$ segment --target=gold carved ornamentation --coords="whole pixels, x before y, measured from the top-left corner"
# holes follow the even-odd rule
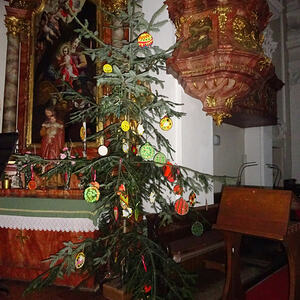
[[[104,1],[104,5],[105,9],[111,13],[116,13],[118,12],[126,9],[128,0],[107,0],[109,1]]]
[[[211,108],[216,106],[216,99],[212,96],[208,95],[206,98],[206,102],[208,106],[209,107]]]
[[[251,25],[249,21],[245,18],[241,16],[236,16],[233,22],[233,27],[234,37],[236,41],[244,47],[249,49],[253,49],[262,51],[261,46],[261,36],[258,29],[254,26]]]
[[[262,71],[266,68],[268,68],[271,64],[271,59],[269,57],[265,56],[264,58],[260,59],[257,63],[258,66],[260,71]]]
[[[189,46],[188,50],[191,52],[199,49],[203,49],[207,47],[210,43],[211,45],[211,40],[209,36],[209,33],[212,29],[212,20],[208,17],[204,17],[206,18],[200,19],[192,23],[191,24],[189,28],[190,36]]]
[[[218,19],[220,31],[220,33],[225,34],[226,24],[228,20],[227,14],[231,12],[232,11],[231,7],[225,6],[218,6],[213,12],[216,14],[218,14]]]
[[[176,32],[175,34],[178,39],[180,39],[182,35],[182,25],[188,21],[188,20],[192,18],[192,16],[188,17],[181,16],[181,17],[176,19],[174,23],[176,28]]]
[[[11,0],[10,3],[10,7],[17,8],[17,9],[21,9],[30,10],[35,9],[36,5],[37,5],[37,1],[35,0]]]
[[[30,25],[28,21],[23,19],[19,19],[15,17],[12,16],[10,17],[7,16],[5,19],[5,24],[7,28],[8,33],[11,33],[16,36],[17,35],[21,33],[26,33],[28,34],[30,30]]]
[[[224,118],[228,118],[232,117],[232,115],[227,113],[221,112],[215,112],[211,113],[207,113],[207,115],[213,116],[212,117],[216,125],[219,126],[222,124]]]
[[[237,96],[233,96],[231,97],[230,97],[225,100],[225,104],[228,109],[232,109],[234,101],[236,97]]]

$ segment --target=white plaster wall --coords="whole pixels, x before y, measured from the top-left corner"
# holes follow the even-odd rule
[[[244,158],[244,129],[234,126],[223,123],[220,127],[214,125],[214,135],[218,135],[220,138],[220,145],[213,145],[214,155],[213,159],[214,163],[214,174],[216,175],[237,176],[239,168],[243,162]],[[216,182],[214,186],[216,192],[220,192],[222,187],[220,183]]]
[[[161,92],[171,100],[178,103],[183,103],[184,107],[178,107],[178,110],[182,110],[188,114],[181,119],[173,119],[174,124],[172,129],[164,134],[170,141],[175,151],[174,160],[175,163],[203,172],[213,174],[213,158],[212,135],[212,123],[211,118],[206,117],[202,110],[202,105],[201,101],[186,95],[176,79],[172,76],[167,74],[163,74],[159,76],[165,81],[165,87]],[[166,49],[175,42],[175,28],[172,22],[170,21],[162,27],[158,33],[152,32],[154,40],[154,45],[159,45],[161,48]],[[164,0],[158,0],[154,1],[148,0],[144,0],[143,5],[143,10],[147,19],[150,19],[153,13],[163,5]],[[208,205],[213,202],[213,192],[208,194],[204,194],[199,197],[201,204],[205,204],[207,198]],[[159,18],[159,20],[169,19],[167,10],[166,8]]]
[[[258,166],[247,167],[244,172],[245,176],[245,185],[263,186],[267,186],[271,187],[273,184],[273,171],[266,164],[272,164],[272,126],[267,126],[263,127],[247,128],[245,130],[245,156],[244,158],[245,162],[256,162]]]
[[[292,151],[292,178],[298,179],[297,180],[297,182],[300,182],[300,135],[299,131],[300,125],[300,117],[299,119],[300,113],[300,83],[297,84],[292,86],[291,87],[290,91],[291,107],[291,125],[292,123],[291,129]]]
[[[5,13],[6,15],[5,8],[5,3],[4,1],[0,1],[0,51],[0,58],[1,56],[0,63],[0,132],[2,132],[2,125],[3,109],[4,89],[5,76],[6,62],[6,52],[7,46],[6,29],[4,21]]]

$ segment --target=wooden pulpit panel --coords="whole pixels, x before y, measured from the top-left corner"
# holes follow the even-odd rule
[[[213,228],[221,230],[225,230],[234,232],[279,240],[283,240],[287,232],[292,197],[292,192],[285,190],[279,190],[251,187],[224,187],[222,194],[217,221]]]

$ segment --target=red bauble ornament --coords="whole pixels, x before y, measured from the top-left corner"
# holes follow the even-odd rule
[[[183,192],[183,188],[179,185],[175,185],[173,189],[174,193],[178,195],[181,195]]]
[[[147,286],[149,285],[145,285],[144,288],[145,293],[149,293],[151,291],[152,287],[151,285]]]
[[[175,178],[173,174],[172,173],[172,166],[173,166],[170,162],[166,162],[168,163],[163,167],[164,176],[168,179],[167,180],[172,183],[173,182],[175,181]]]
[[[114,216],[116,223],[118,221],[119,213],[118,207],[116,205],[114,208]]]
[[[187,202],[181,197],[181,198],[176,201],[175,204],[175,211],[180,215],[185,215],[187,214],[189,210],[189,206]]]

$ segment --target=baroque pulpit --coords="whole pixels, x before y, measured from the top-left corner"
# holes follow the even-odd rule
[[[277,78],[270,58],[265,55],[262,47],[263,39],[263,31],[266,27],[271,16],[267,1],[255,0],[248,1],[232,0],[184,0],[180,1],[166,0],[170,18],[175,23],[177,40],[179,44],[167,62],[169,72],[176,78],[183,87],[185,92],[191,96],[200,100],[203,104],[203,111],[213,118],[216,124],[220,125],[223,121],[241,127],[272,125],[276,124],[276,93],[282,86],[281,81]]]

